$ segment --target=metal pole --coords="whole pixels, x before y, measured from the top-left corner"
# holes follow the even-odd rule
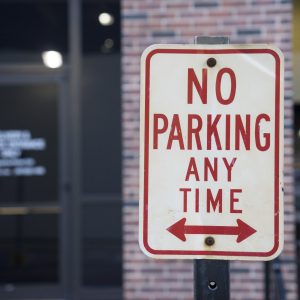
[[[229,262],[225,260],[194,260],[194,290],[195,300],[230,300],[230,291],[229,268]],[[200,37],[196,36],[195,39],[195,44],[229,44],[229,37]]]
[[[266,261],[264,265],[265,267],[265,300],[271,300],[270,293],[270,266],[271,264],[268,260],[267,263]]]
[[[194,286],[195,300],[230,300],[230,293],[229,270],[229,265],[228,261],[216,260],[194,260]]]

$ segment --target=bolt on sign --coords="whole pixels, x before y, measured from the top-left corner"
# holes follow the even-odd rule
[[[283,177],[282,171],[283,155],[283,56],[280,50],[268,45],[154,45],[144,51],[141,62],[140,166],[140,247],[147,255],[157,258],[188,258],[262,260],[269,260],[279,255],[283,245]]]

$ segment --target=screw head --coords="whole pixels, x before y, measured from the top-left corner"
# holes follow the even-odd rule
[[[210,67],[214,67],[216,64],[217,63],[215,58],[212,57],[207,60],[207,65]]]
[[[210,236],[205,238],[205,243],[207,246],[211,246],[214,245],[215,241],[213,237]]]
[[[218,289],[217,283],[214,281],[210,281],[208,285],[209,290],[214,291]]]

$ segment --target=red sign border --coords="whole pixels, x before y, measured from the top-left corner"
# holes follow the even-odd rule
[[[197,255],[202,256],[204,255],[219,256],[269,257],[276,253],[279,247],[279,172],[280,128],[279,124],[280,122],[280,60],[278,53],[271,49],[186,49],[165,49],[161,48],[150,51],[145,58],[145,104],[144,153],[144,195],[143,218],[143,245],[150,254],[157,255],[175,255],[193,256]],[[181,250],[156,250],[151,248],[148,242],[148,182],[149,160],[149,123],[150,101],[150,68],[151,58],[157,54],[269,54],[273,56],[275,60],[275,154],[274,199],[274,246],[269,252],[247,252],[235,251]]]

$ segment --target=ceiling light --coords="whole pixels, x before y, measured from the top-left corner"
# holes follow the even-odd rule
[[[114,23],[114,19],[113,15],[110,14],[106,12],[104,12],[100,14],[98,18],[100,24],[104,26],[109,26],[113,24]]]
[[[114,45],[114,41],[111,39],[109,38],[105,40],[104,43],[104,47],[108,49],[111,49]]]
[[[42,53],[42,56],[43,62],[46,67],[53,68],[58,68],[62,66],[63,62],[63,58],[60,52],[56,51],[46,51]]]

